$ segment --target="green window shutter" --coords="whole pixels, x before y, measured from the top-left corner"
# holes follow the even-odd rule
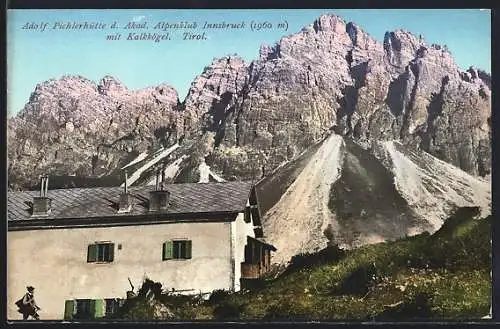
[[[163,260],[172,259],[173,257],[173,243],[172,241],[168,241],[163,244]]]
[[[88,246],[88,251],[87,262],[96,262],[97,260],[97,253],[98,249],[96,244],[92,244]]]
[[[65,309],[64,316],[64,320],[71,320],[73,319],[75,303],[74,300],[66,300],[65,303]]]
[[[95,318],[96,304],[96,300],[90,300],[89,307],[89,313],[91,319]]]
[[[109,246],[110,250],[109,251],[109,260],[111,263],[114,259],[114,247],[115,247],[114,243],[110,243]]]
[[[94,318],[101,318],[104,316],[105,310],[105,301],[102,299],[92,301],[94,302],[94,306],[93,310],[94,314]]]
[[[192,242],[193,241],[189,240],[187,241],[186,242],[186,257],[184,258],[188,259],[191,259],[192,257]]]
[[[177,259],[181,258],[181,252],[182,246],[180,241],[174,241],[172,242],[173,246],[173,250],[172,257],[173,259]]]

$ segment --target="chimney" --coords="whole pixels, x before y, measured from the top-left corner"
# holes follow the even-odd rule
[[[33,197],[33,208],[32,217],[46,217],[50,214],[51,210],[51,199],[47,197],[48,191],[48,175],[43,175],[39,178],[41,179],[40,190],[40,197]]]
[[[163,184],[165,180],[165,174],[166,166],[164,162],[161,170],[161,181],[162,183],[161,188],[163,191]]]
[[[157,211],[164,211],[168,209],[168,205],[170,197],[170,192],[166,190],[156,190],[150,192],[150,196],[149,209],[150,212]]]
[[[157,169],[156,176],[156,185],[155,190],[158,190],[159,188],[159,183],[160,173]]]
[[[150,192],[150,196],[149,209],[150,212],[159,211],[163,211],[167,210],[170,197],[170,192],[164,189],[164,174],[160,174],[160,171],[157,171],[156,176],[156,186],[155,190]],[[159,179],[161,175],[161,183]]]
[[[122,194],[120,196],[118,213],[127,213],[131,211],[132,207],[132,196],[128,191],[128,175],[127,171],[125,171],[125,175],[124,190]]]

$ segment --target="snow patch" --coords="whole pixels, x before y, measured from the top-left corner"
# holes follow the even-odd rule
[[[208,183],[209,181],[210,172],[210,168],[206,163],[204,160],[203,162],[201,162],[198,168],[199,170],[200,176],[199,183]]]
[[[199,183],[206,183],[210,182],[210,177],[212,177],[215,181],[220,182],[225,182],[225,180],[214,172],[212,172],[210,166],[207,165],[205,161],[203,161],[198,167],[200,175]]]
[[[122,169],[122,170],[131,166],[142,161],[143,160],[148,156],[148,152],[144,152],[142,153],[129,163],[120,169]]]
[[[187,155],[183,155],[167,166],[163,172],[165,179],[172,178],[176,176],[180,169],[180,166],[183,161],[189,157]],[[156,176],[149,181],[146,185],[155,185],[156,183]]]
[[[212,171],[211,172],[211,169],[209,173],[212,178],[218,182],[225,182],[227,181]]]
[[[150,168],[181,146],[177,143],[175,144],[169,148],[165,149],[160,149],[159,151],[155,152],[153,159],[149,161],[138,169],[130,176],[128,180],[130,186],[131,185],[141,177],[142,173]]]

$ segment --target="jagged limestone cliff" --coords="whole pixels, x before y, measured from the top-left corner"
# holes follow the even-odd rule
[[[216,59],[195,79],[185,100],[180,102],[175,90],[167,85],[131,91],[111,77],[106,77],[98,84],[81,77],[69,76],[41,83],[36,89],[23,110],[9,122],[9,182],[20,187],[33,184],[40,173],[90,175],[98,176],[116,174],[118,168],[140,154],[186,141],[190,146],[214,134],[214,141],[205,156],[212,169],[227,179],[254,179],[268,173],[281,164],[292,159],[332,131],[363,144],[376,140],[398,140],[411,147],[421,149],[474,175],[487,176],[491,170],[490,124],[491,108],[491,76],[472,68],[465,72],[460,70],[445,47],[426,44],[423,39],[401,30],[386,33],[383,43],[379,43],[356,25],[333,15],[324,15],[297,33],[283,38],[272,46],[262,45],[258,59],[248,63],[234,55]],[[189,153],[190,147],[181,145],[176,156]],[[190,168],[197,168],[197,163],[189,163]]]

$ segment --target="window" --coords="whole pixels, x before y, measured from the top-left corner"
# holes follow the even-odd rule
[[[92,316],[92,312],[91,308],[92,300],[88,299],[77,299],[75,304],[75,311],[76,311],[73,318],[76,319],[90,319]]]
[[[192,252],[192,244],[191,240],[174,240],[172,241],[168,241],[163,244],[163,251],[162,260],[175,259],[190,259]]]
[[[112,262],[114,258],[114,243],[96,243],[88,246],[88,251],[87,262]]]
[[[86,320],[100,318],[104,317],[105,315],[109,315],[117,311],[120,306],[120,299],[78,299],[74,300],[66,300],[65,305],[64,320]]]

